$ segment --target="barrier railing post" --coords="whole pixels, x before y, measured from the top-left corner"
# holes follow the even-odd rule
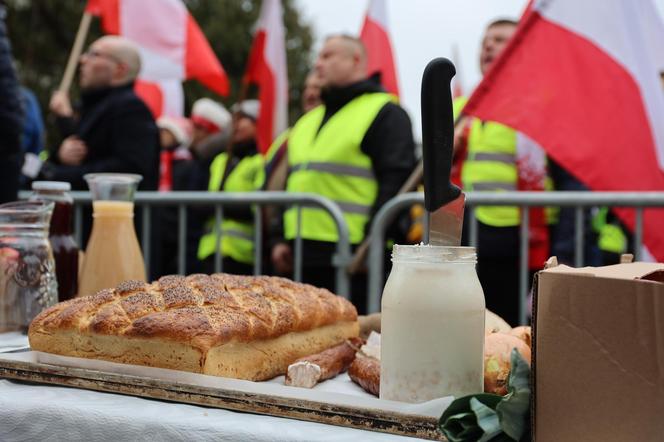
[[[576,267],[582,267],[584,260],[584,215],[583,206],[577,206],[575,212],[575,254],[574,261]]]
[[[186,250],[187,246],[186,241],[186,231],[187,217],[186,208],[184,204],[179,204],[178,207],[178,273],[182,275],[186,275]]]
[[[470,206],[467,205],[466,210],[466,214],[469,218],[468,224],[469,226],[469,245],[473,247],[477,248],[478,240],[478,223],[476,215],[476,207]]]
[[[519,259],[519,281],[518,304],[518,311],[519,325],[526,325],[527,308],[528,281],[529,271],[529,223],[530,215],[529,207],[520,206],[521,217],[519,245],[520,249]]]
[[[635,224],[634,245],[634,251],[635,259],[638,261],[642,259],[643,251],[643,207],[637,207],[636,212]]]
[[[302,281],[302,257],[303,249],[301,229],[302,215],[302,206],[297,204],[296,211],[296,234],[295,239],[294,262],[294,280],[298,282]]]
[[[150,265],[151,257],[150,248],[151,246],[150,239],[151,225],[150,227],[151,216],[151,212],[150,207],[147,203],[142,206],[142,221],[141,244],[142,250],[146,271],[150,274]]]
[[[262,272],[262,243],[263,233],[262,212],[259,207],[254,207],[254,275],[260,275]]]
[[[215,240],[214,259],[214,272],[217,273],[223,271],[223,266],[221,252],[221,245],[223,233],[221,229],[223,218],[223,208],[219,204],[215,204],[215,208],[214,233]]]

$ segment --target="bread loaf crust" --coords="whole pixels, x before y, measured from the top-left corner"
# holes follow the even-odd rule
[[[350,302],[323,289],[277,277],[213,274],[215,275],[166,276],[151,284],[137,281],[127,281],[112,289],[101,291],[94,295],[78,298],[58,304],[42,312],[30,325],[29,335],[31,347],[35,350],[71,356],[97,358],[113,361],[177,369],[254,380],[264,380],[286,372],[287,366],[297,358],[323,350],[358,334],[357,312]]]

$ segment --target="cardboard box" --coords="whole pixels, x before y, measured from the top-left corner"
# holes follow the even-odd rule
[[[536,442],[557,441],[640,441],[664,441],[664,264],[638,262],[597,268],[573,268],[560,265],[538,273],[536,280],[533,318],[533,377],[534,389],[533,429]]]

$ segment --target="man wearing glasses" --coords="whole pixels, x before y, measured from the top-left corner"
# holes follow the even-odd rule
[[[133,87],[141,65],[139,52],[131,42],[119,36],[104,36],[93,43],[80,59],[79,79],[81,106],[75,113],[65,92],[58,91],[53,96],[49,107],[56,114],[64,138],[60,145],[51,151],[49,159],[41,169],[40,178],[70,182],[74,190],[86,190],[83,174],[98,172],[117,172],[142,174],[141,190],[156,189],[158,180],[159,156],[159,145],[158,130],[153,117],[145,104],[134,94]]]

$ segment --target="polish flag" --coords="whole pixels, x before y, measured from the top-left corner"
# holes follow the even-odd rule
[[[548,154],[594,191],[664,191],[664,93],[660,77],[664,69],[664,26],[654,4],[649,0],[534,0],[525,13],[513,38],[479,85],[463,111],[485,120],[497,121],[525,133],[545,148]],[[644,210],[644,242],[648,253],[659,261],[664,261],[664,210]],[[616,213],[631,230],[635,229],[635,209],[617,209]]]
[[[361,40],[364,44],[366,48],[368,57],[367,64],[367,74],[372,75],[378,71],[381,75],[381,83],[387,91],[399,97],[398,81],[389,33],[388,18],[386,0],[370,0],[369,6],[360,35]]]
[[[285,41],[285,29],[283,23],[283,10],[280,0],[264,0],[262,4],[256,32],[251,50],[247,67],[243,80],[245,84],[256,84],[259,88],[260,111],[257,122],[257,144],[261,152],[266,152],[273,140],[288,127],[288,84]]]
[[[222,95],[228,95],[229,83],[225,72],[199,27],[181,0],[89,0],[85,11],[100,17],[104,32],[125,37],[134,42],[139,48],[142,66],[136,91],[144,99],[155,115],[182,116],[184,108],[184,97],[181,82],[188,79],[196,79],[212,91]]]

